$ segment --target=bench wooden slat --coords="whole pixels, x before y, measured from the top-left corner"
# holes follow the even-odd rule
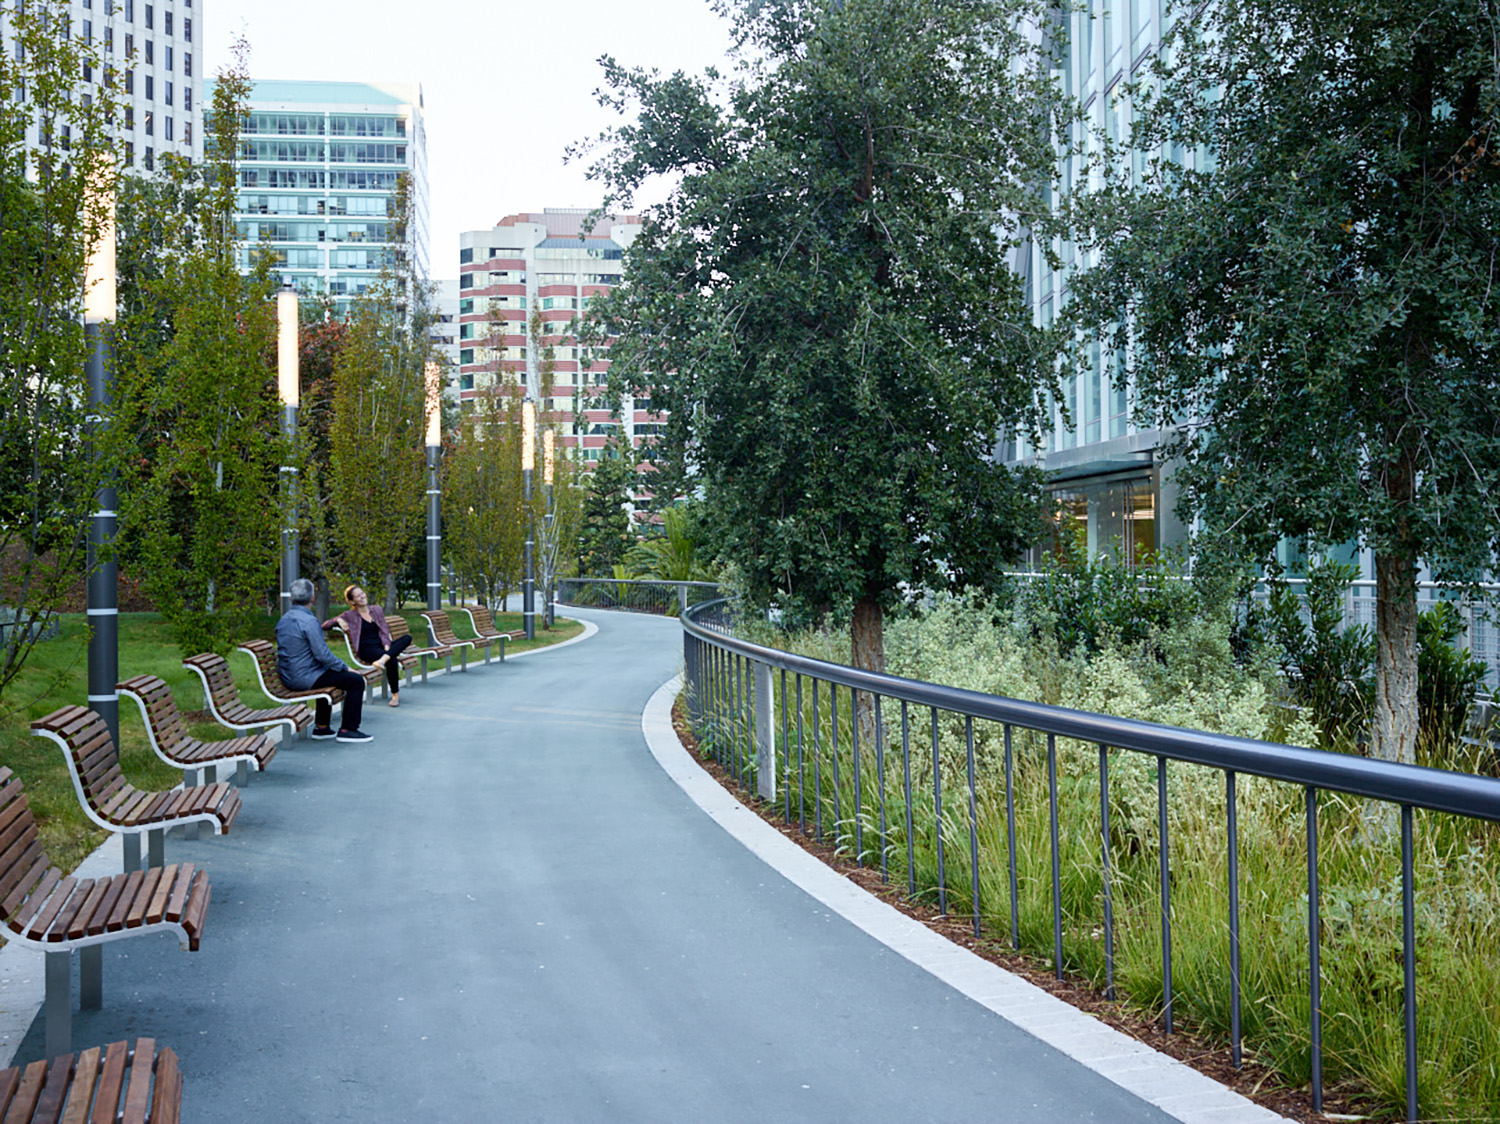
[[[177,1124],[180,1118],[182,1082],[177,1054],[172,1049],[164,1049],[157,1055],[156,1068],[156,1077],[151,1115],[147,1124]]]
[[[102,1050],[97,1047],[92,1047],[79,1054],[68,1099],[58,1124],[89,1124],[89,1113],[94,1097],[94,1091],[102,1063]]]
[[[50,897],[54,889],[65,876],[59,868],[51,867],[45,854],[38,849],[37,857],[33,861],[33,870],[43,870],[42,874],[31,891],[29,898],[13,911],[12,920],[14,927],[19,931],[29,925],[32,917]]]
[[[162,868],[151,868],[146,873],[146,877],[130,904],[124,919],[125,928],[136,928],[143,924],[150,906],[156,895],[159,884],[162,880]]]
[[[41,1093],[47,1070],[47,1062],[39,1061],[27,1066],[23,1072],[17,1088],[4,1119],[4,1124],[28,1124]]]
[[[142,1038],[137,1040],[129,1075],[121,1124],[147,1124],[147,1116],[156,1051],[154,1039]]]
[[[122,888],[116,899],[105,924],[106,931],[117,931],[125,927],[125,920],[134,899],[139,892],[145,877],[145,870],[136,870],[127,874]]]
[[[114,1121],[124,1082],[128,1057],[128,1045],[122,1041],[107,1046],[101,1071],[92,1124],[104,1124],[105,1120]]]
[[[34,939],[43,939],[42,935],[52,931],[63,933],[75,914],[66,908],[72,904],[75,897],[81,897],[79,884],[73,876],[67,876],[60,879],[53,893],[45,897],[39,894],[32,897],[32,903],[44,903],[25,931]]]
[[[50,927],[56,931],[65,932],[67,939],[76,940],[86,936],[89,930],[89,921],[98,909],[109,888],[110,879],[100,879],[89,885],[87,881],[73,890],[69,904],[70,912],[65,921],[59,918],[59,923]]]
[[[74,1056],[70,1054],[51,1060],[43,1089],[31,1117],[32,1124],[55,1124],[62,1110],[71,1086],[74,1063]]]
[[[182,916],[194,871],[193,864],[181,864],[178,869],[178,876],[169,899],[166,914],[168,920],[178,921]]]

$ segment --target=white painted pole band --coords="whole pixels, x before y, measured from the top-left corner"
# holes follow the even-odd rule
[[[86,616],[118,616],[118,608],[90,608],[86,610]]]

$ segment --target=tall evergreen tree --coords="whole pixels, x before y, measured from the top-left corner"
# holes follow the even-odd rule
[[[1045,5],[1023,0],[781,0],[755,5],[720,4],[748,61],[732,82],[631,71],[606,58],[607,103],[637,116],[605,137],[611,146],[594,168],[620,207],[649,175],[681,177],[668,203],[650,210],[627,258],[627,281],[595,310],[600,335],[614,335],[611,378],[644,391],[671,415],[661,447],[669,492],[701,487],[717,545],[743,575],[752,597],[798,614],[851,618],[855,663],[883,667],[883,614],[906,590],[984,584],[1021,551],[1039,527],[1039,479],[998,465],[990,455],[997,431],[1025,424],[1053,359],[1048,340],[1036,327],[1009,255],[1047,215],[1043,190],[1053,176],[1054,152],[1048,137],[1059,105],[1039,36]]]
[[[1163,425],[1183,424],[1175,445],[1186,506],[1263,557],[1286,535],[1329,546],[1355,541],[1374,552],[1377,593],[1377,679],[1374,753],[1389,760],[1413,761],[1417,728],[1417,574],[1424,562],[1437,578],[1470,582],[1494,564],[1500,539],[1500,203],[1500,72],[1494,57],[1500,2],[1487,0],[1225,0],[1182,10],[1137,101],[1132,150],[1155,154],[1133,186],[1127,159],[1113,162],[1107,187],[1081,207],[1104,264],[1072,281],[1074,315],[1087,326],[1110,325],[1109,343],[1123,351],[1142,415]]]

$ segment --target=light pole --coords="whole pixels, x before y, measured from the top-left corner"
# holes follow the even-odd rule
[[[426,464],[428,472],[427,505],[427,605],[430,612],[442,609],[441,542],[439,467],[441,440],[441,417],[442,369],[436,362],[428,362],[425,367],[427,424],[426,431]]]
[[[90,629],[88,652],[88,705],[104,719],[114,743],[119,747],[118,662],[118,607],[117,564],[111,549],[117,533],[117,494],[113,468],[104,470],[96,494],[87,543],[87,616]],[[86,263],[84,296],[85,332],[89,348],[87,366],[90,423],[95,431],[90,453],[97,467],[107,459],[103,438],[111,396],[109,325],[117,316],[115,229],[115,199],[111,188],[90,191],[89,206],[99,214],[100,227]],[[103,165],[95,174],[112,174]]]
[[[278,341],[278,389],[283,408],[282,426],[286,444],[287,461],[294,460],[300,398],[299,344],[299,300],[296,290],[287,282],[277,295]],[[284,615],[291,607],[291,585],[300,575],[300,551],[296,520],[296,481],[298,470],[295,464],[282,464],[281,469],[284,509],[284,525],[281,537],[281,610]]]
[[[524,547],[523,608],[524,635],[527,640],[535,640],[535,587],[534,524],[532,505],[535,452],[535,402],[529,397],[522,402],[522,455],[523,505],[526,522],[526,535]]]
[[[554,625],[554,599],[553,594],[557,554],[557,544],[553,541],[554,523],[554,481],[555,435],[550,425],[543,433],[543,468],[546,505],[544,528],[544,625],[549,629]]]

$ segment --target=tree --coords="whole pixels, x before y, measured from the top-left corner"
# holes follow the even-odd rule
[[[328,497],[338,513],[333,535],[339,554],[357,579],[384,589],[385,612],[397,612],[396,574],[415,541],[425,505],[425,366],[431,352],[427,334],[431,317],[430,288],[416,277],[403,249],[397,249],[375,284],[354,303],[345,340],[335,361]],[[394,242],[404,247],[412,215],[411,184],[404,175],[390,206]]]
[[[140,304],[125,325],[122,353],[129,414],[145,454],[123,492],[124,532],[139,563],[142,585],[164,616],[183,652],[225,651],[245,636],[274,584],[282,514],[276,501],[279,466],[287,460],[272,373],[276,328],[268,260],[247,276],[240,275],[235,252],[236,159],[239,122],[249,108],[248,46],[240,40],[234,65],[219,75],[210,112],[210,158],[196,220],[170,224],[157,251],[140,259],[150,266],[135,280]]]
[[[1047,215],[1042,189],[1053,177],[1052,114],[1058,104],[1037,36],[1045,6],[1025,0],[784,0],[756,5],[719,4],[751,58],[734,82],[630,71],[606,58],[607,105],[640,108],[636,120],[605,135],[611,146],[592,171],[610,187],[612,208],[652,175],[681,176],[669,202],[648,212],[627,258],[626,281],[593,311],[600,335],[613,335],[611,379],[645,392],[670,415],[661,445],[662,492],[677,495],[701,487],[715,543],[738,568],[756,602],[777,602],[788,617],[848,616],[857,666],[883,667],[883,615],[906,591],[986,584],[1039,530],[1039,476],[1005,468],[990,455],[998,431],[1025,425],[1053,360],[1007,257]]]
[[[470,409],[463,418],[443,459],[444,519],[449,555],[458,571],[475,586],[486,606],[500,608],[521,573],[525,525],[522,501],[520,397],[509,387],[489,386],[470,401]]]
[[[115,103],[107,86],[89,103],[73,96],[84,66],[100,67],[102,61],[92,45],[57,35],[56,27],[69,19],[69,6],[50,0],[0,9],[0,25],[7,33],[7,52],[0,62],[0,339],[0,586],[0,603],[13,611],[15,623],[0,646],[0,695],[22,668],[41,629],[86,569],[84,540],[81,534],[99,484],[118,462],[120,430],[97,426],[90,436],[93,457],[78,455],[88,427],[87,347],[81,320],[85,258],[106,224],[105,210],[92,202],[112,193],[116,177],[106,128]],[[37,125],[42,143],[35,150],[26,145],[28,125]]]
[[[637,478],[633,461],[616,442],[610,441],[593,472],[585,478],[577,539],[578,574],[586,576],[610,576],[635,541],[626,507],[630,500],[630,489]]]
[[[1374,551],[1377,592],[1377,676],[1373,752],[1383,759],[1413,761],[1417,728],[1417,575],[1424,562],[1438,579],[1473,580],[1494,562],[1500,523],[1500,326],[1494,289],[1500,257],[1500,169],[1495,150],[1500,87],[1492,49],[1500,17],[1496,1],[1227,0],[1180,14],[1136,103],[1135,152],[1156,153],[1134,189],[1123,161],[1108,170],[1108,185],[1081,208],[1103,265],[1073,280],[1073,314],[1086,326],[1110,325],[1109,344],[1125,352],[1140,411],[1163,425],[1186,421],[1169,451],[1179,458],[1185,505],[1209,527],[1265,558],[1284,535],[1327,547],[1353,541]]]

